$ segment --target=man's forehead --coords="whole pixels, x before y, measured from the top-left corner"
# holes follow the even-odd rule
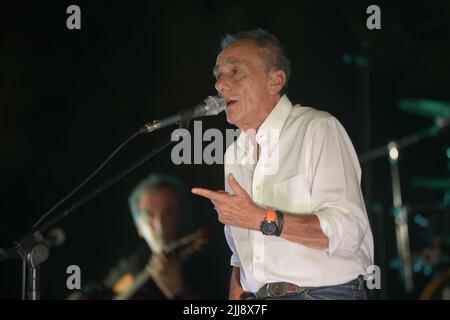
[[[237,64],[249,62],[254,61],[256,54],[259,58],[261,53],[260,53],[257,46],[253,41],[245,40],[238,40],[231,44],[220,52],[216,60],[216,64],[213,70],[217,70],[220,66],[230,64]]]
[[[221,66],[227,65],[238,64],[242,63],[242,60],[236,57],[226,57],[221,59],[220,60],[219,55],[216,61],[216,65],[214,66],[214,70],[215,72],[219,70]]]
[[[226,47],[221,51],[217,57],[217,60],[238,59],[243,55],[249,54],[255,52],[257,48],[255,43],[253,41],[243,40],[237,40]]]
[[[172,190],[166,189],[157,189],[150,192],[145,193],[139,198],[139,202],[142,204],[144,203],[149,204],[165,202],[170,201],[171,203],[173,199],[178,197],[177,196]]]
[[[233,56],[228,56],[226,57],[220,58],[218,57],[216,61],[216,64],[235,64],[240,63],[242,62],[242,58],[237,57]]]

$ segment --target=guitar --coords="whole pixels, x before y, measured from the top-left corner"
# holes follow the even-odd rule
[[[192,233],[173,242],[164,248],[163,252],[167,257],[175,255],[180,258],[183,259],[201,250],[208,242],[211,235],[211,228],[201,228],[193,233]],[[136,296],[143,287],[152,280],[152,272],[149,261],[142,270],[134,277],[130,272],[121,277],[116,283],[113,288],[115,294],[112,300],[129,300]]]

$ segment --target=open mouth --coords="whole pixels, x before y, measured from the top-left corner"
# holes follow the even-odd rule
[[[227,107],[230,107],[236,103],[237,103],[237,100],[226,100],[226,103]]]

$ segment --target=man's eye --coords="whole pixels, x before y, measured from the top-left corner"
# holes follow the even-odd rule
[[[234,75],[238,73],[239,69],[238,71],[238,68],[233,68],[232,71],[233,76]]]

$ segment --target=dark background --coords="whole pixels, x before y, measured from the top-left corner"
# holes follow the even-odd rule
[[[397,101],[403,98],[418,98],[450,101],[450,3],[444,0],[367,2],[363,1],[178,1],[35,1],[1,2],[0,11],[0,248],[8,248],[33,225],[38,218],[93,171],[113,149],[146,122],[173,114],[215,93],[212,72],[221,37],[242,30],[261,27],[278,36],[287,48],[294,69],[288,91],[290,101],[328,111],[337,117],[346,128],[359,154],[387,142],[433,125],[433,119],[398,110]],[[223,167],[219,165],[172,165],[168,149],[79,209],[57,226],[65,230],[67,240],[63,246],[52,249],[50,258],[42,267],[42,298],[47,299],[64,299],[69,292],[66,288],[66,266],[73,264],[81,266],[83,284],[100,279],[118,259],[132,250],[138,241],[126,201],[131,188],[144,176],[153,171],[171,172],[181,177],[188,187],[197,186],[220,188],[223,184]],[[372,293],[373,298],[416,298],[421,288],[409,296],[404,293],[396,271],[389,269],[388,263],[396,257],[393,220],[388,211],[392,203],[388,161],[382,157],[365,167],[365,195],[376,243],[376,262],[382,269],[383,289]],[[446,151],[449,146],[448,131],[404,150],[400,164],[404,201],[413,204],[442,201],[445,190],[415,189],[409,184],[412,176],[449,176]],[[132,142],[90,183],[66,206],[138,158],[171,133],[169,129],[151,135],[141,136]],[[0,262],[0,299],[20,299],[21,261]],[[217,238],[223,242],[223,254],[230,255],[211,203],[193,197],[197,219],[214,225]],[[382,30],[368,30],[366,9],[371,3],[381,6]],[[72,3],[81,7],[81,30],[68,30],[66,9]],[[203,128],[230,128],[223,113],[220,117],[203,119]]]

